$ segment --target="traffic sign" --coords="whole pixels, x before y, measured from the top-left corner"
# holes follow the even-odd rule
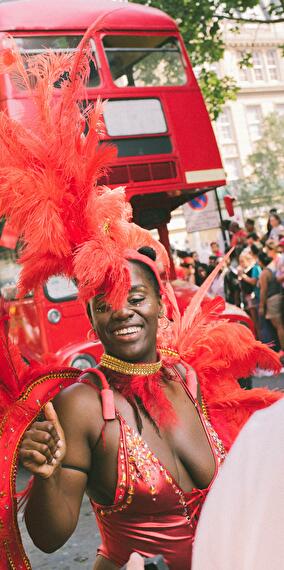
[[[192,199],[183,206],[183,211],[185,219],[187,232],[190,232],[206,230],[210,228],[218,228],[220,225],[220,220],[215,198],[213,191],[199,196]]]
[[[200,210],[205,209],[208,203],[208,198],[207,194],[203,194],[199,196],[192,199],[188,202],[189,206],[194,210]]]

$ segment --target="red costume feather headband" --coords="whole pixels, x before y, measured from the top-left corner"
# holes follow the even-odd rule
[[[26,57],[20,55],[12,39],[7,37],[7,46],[0,56],[0,71],[8,73],[11,79],[26,90],[32,111],[24,125],[3,113],[0,114],[0,215],[5,215],[24,241],[24,248],[20,260],[23,267],[19,284],[20,291],[24,293],[47,280],[49,276],[60,273],[77,279],[81,300],[87,300],[103,286],[107,293],[107,300],[114,307],[119,306],[127,294],[130,283],[126,250],[136,250],[145,245],[152,246],[156,251],[158,264],[166,271],[168,267],[168,256],[163,246],[152,237],[150,233],[131,222],[131,206],[126,201],[123,187],[112,190],[99,184],[99,180],[116,156],[116,147],[99,143],[102,130],[101,114],[103,105],[100,101],[83,109],[82,101],[87,97],[85,88],[90,68],[89,64],[92,57],[88,30],[75,53],[48,53]],[[61,87],[55,91],[54,83],[59,81]]]

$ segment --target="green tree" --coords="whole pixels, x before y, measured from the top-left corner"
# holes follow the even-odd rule
[[[272,113],[264,119],[263,125],[262,136],[257,142],[253,153],[248,158],[248,164],[251,169],[251,175],[236,184],[236,191],[241,204],[245,207],[249,207],[254,203],[261,205],[269,204],[277,200],[283,199],[284,185],[284,117],[276,113]]]
[[[243,22],[254,21],[266,25],[270,21],[284,21],[284,0],[273,0],[265,10],[263,7],[263,18],[247,18],[245,14],[247,10],[259,6],[259,1],[253,0],[133,0],[137,3],[159,8],[169,14],[177,21],[193,66],[198,68],[198,78],[210,115],[215,120],[219,114],[226,100],[235,98],[238,90],[235,80],[228,76],[219,79],[216,72],[211,70],[209,65],[222,59],[224,52],[224,45],[221,28],[223,20],[229,20],[233,23],[236,34]],[[249,64],[249,58],[247,54],[245,63]]]

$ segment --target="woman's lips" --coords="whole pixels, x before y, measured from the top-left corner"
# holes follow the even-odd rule
[[[122,327],[118,329],[114,330],[112,334],[120,339],[126,339],[124,340],[130,339],[134,339],[140,332],[142,328],[141,326],[129,326],[127,327]]]

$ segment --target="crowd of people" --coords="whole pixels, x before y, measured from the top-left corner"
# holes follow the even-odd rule
[[[220,295],[227,301],[244,309],[250,316],[254,324],[257,338],[267,343],[274,342],[275,348],[284,355],[284,226],[278,213],[272,210],[269,215],[267,225],[267,232],[263,235],[259,235],[255,228],[255,222],[252,218],[245,221],[245,228],[241,228],[237,222],[231,222],[228,228],[230,238],[228,246],[235,248],[228,262],[212,284],[210,292],[213,296]],[[206,263],[200,261],[197,252],[176,250],[177,264],[176,269],[178,278],[186,280],[190,283],[200,286],[225,255],[216,241],[210,243],[211,252]]]

